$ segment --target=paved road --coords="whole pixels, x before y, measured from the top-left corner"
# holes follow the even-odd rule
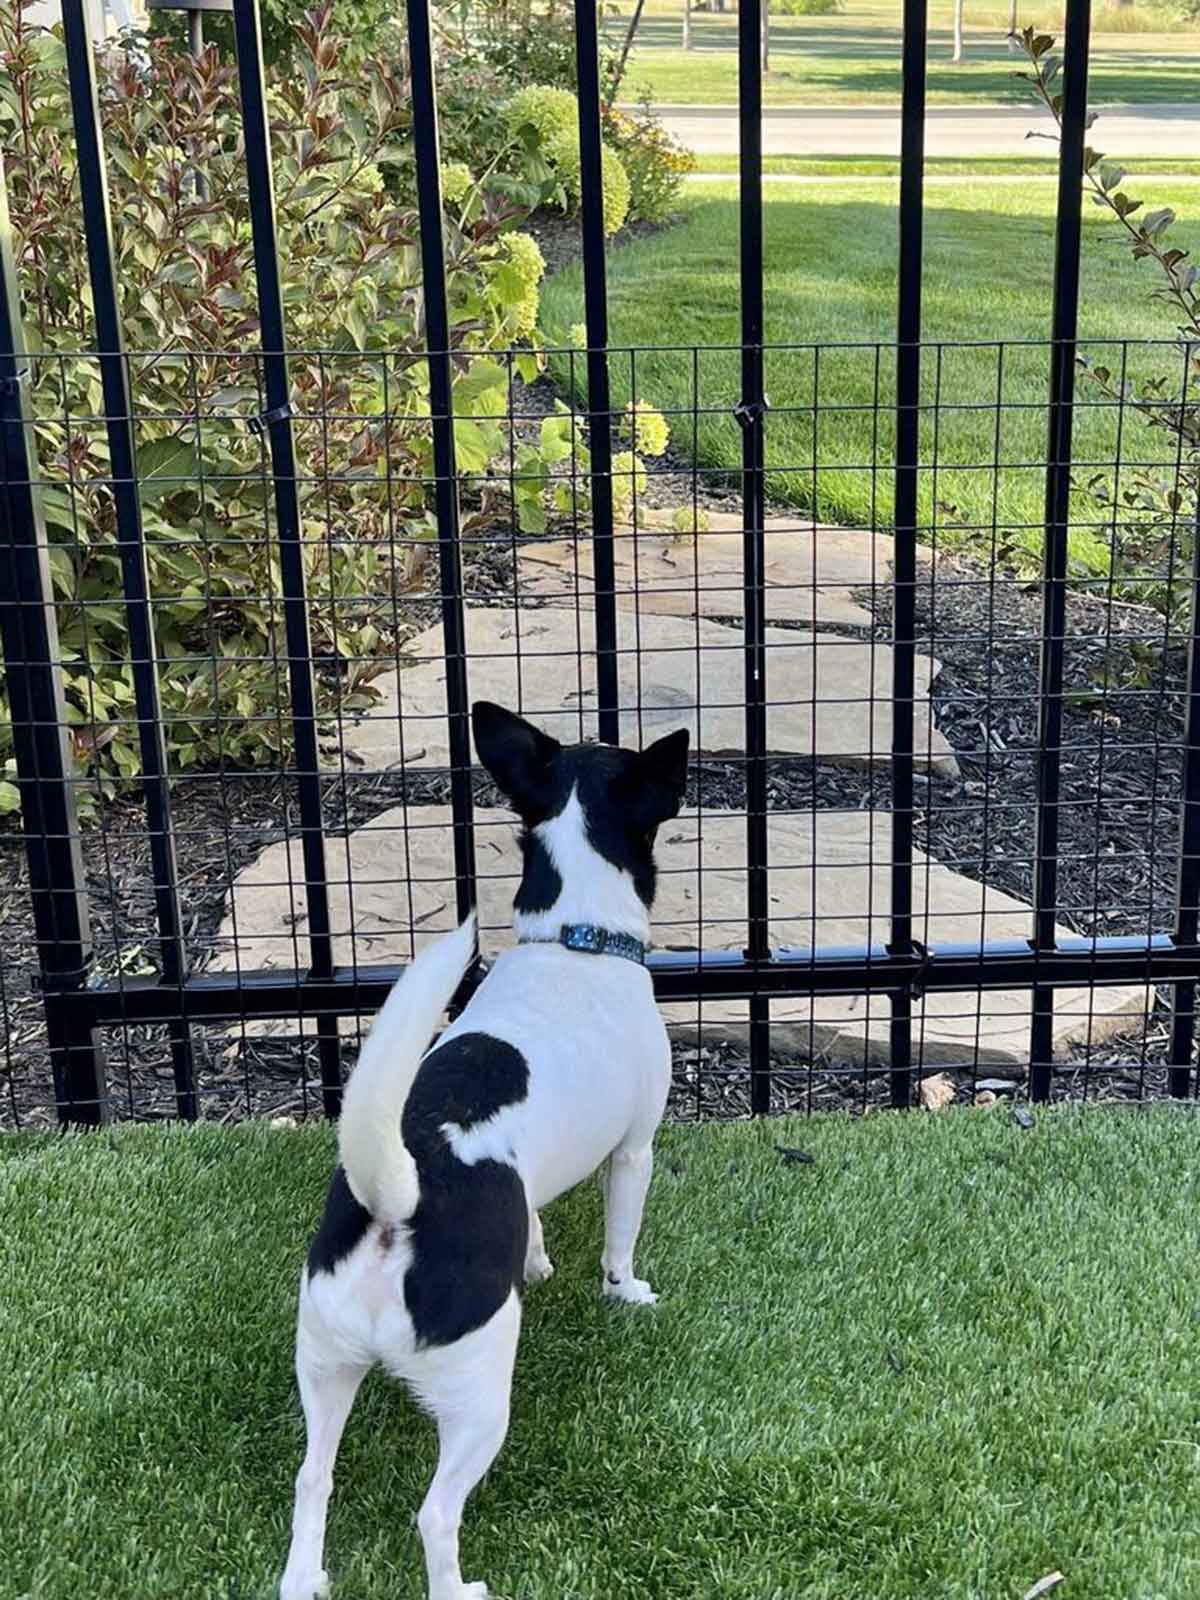
[[[768,109],[763,116],[763,150],[765,155],[860,156],[898,157],[900,141],[899,110],[838,108]],[[967,110],[938,107],[926,112],[926,154],[931,157],[1008,156],[1051,153],[1042,140],[1025,141],[1027,129],[1053,130],[1052,118],[1036,108],[981,107]],[[1200,103],[1116,108],[1101,113],[1090,138],[1100,149],[1123,159],[1148,156],[1197,158],[1200,154]],[[655,109],[670,132],[699,154],[735,154],[738,147],[737,113],[734,107],[659,107]]]

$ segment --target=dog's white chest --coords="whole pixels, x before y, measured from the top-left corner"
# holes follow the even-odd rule
[[[643,1123],[651,1133],[661,1113],[670,1073],[669,1045],[646,969],[621,958],[580,955],[549,944],[523,946],[503,953],[467,1008],[441,1038],[480,1030],[508,1042],[523,1054],[529,1070],[528,1097],[453,1142],[461,1159],[516,1159],[534,1206],[541,1206],[586,1177]]]

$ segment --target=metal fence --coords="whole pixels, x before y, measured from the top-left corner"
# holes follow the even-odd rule
[[[1014,1095],[1192,1093],[1200,889],[1200,672],[1194,647],[1196,530],[1180,525],[1153,571],[1082,575],[1068,566],[1071,536],[1111,537],[1109,515],[1081,509],[1080,478],[1150,468],[1181,477],[1193,464],[1137,432],[1135,371],[1181,358],[1180,345],[1081,344],[1078,330],[1089,6],[1068,0],[1052,313],[1045,343],[922,341],[924,0],[905,0],[897,330],[886,344],[780,346],[765,337],[759,0],[740,8],[740,345],[638,350],[609,342],[596,6],[576,0],[586,349],[549,352],[551,378],[529,386],[506,355],[510,437],[544,416],[551,380],[585,412],[588,455],[561,468],[579,507],[544,543],[462,518],[452,402],[453,373],[467,346],[449,324],[429,0],[408,0],[437,560],[397,584],[415,537],[386,488],[382,564],[355,591],[315,593],[310,548],[356,541],[333,436],[374,417],[346,411],[337,379],[349,361],[375,362],[387,412],[387,355],[289,350],[276,243],[268,119],[256,0],[234,0],[261,346],[206,354],[124,348],[91,43],[82,0],[63,5],[96,347],[72,358],[31,350],[23,337],[10,220],[0,208],[0,621],[22,821],[6,826],[0,993],[6,1121],[335,1111],[359,1031],[418,943],[481,902],[485,952],[502,934],[514,871],[511,825],[471,758],[470,699],[502,699],[562,734],[626,741],[688,721],[696,751],[689,807],[660,848],[663,871],[652,973],[676,1040],[676,1113],[684,1117],[909,1102],[935,1071],[968,1099],[985,1083]],[[279,759],[268,769],[221,761],[171,770],[159,697],[174,665],[155,640],[160,607],[180,598],[148,577],[140,435],[162,422],[198,441],[189,465],[200,502],[233,491],[204,461],[205,435],[232,427],[257,438],[263,592],[219,599],[269,610],[271,650],[210,659],[215,678],[270,674]],[[136,743],[142,777],[129,794],[101,795],[63,679],[87,659],[88,616],[117,596],[55,594],[52,553],[84,536],[81,503],[98,486],[48,472],[38,441],[103,429],[131,665],[131,703],[104,728]],[[670,368],[678,403],[663,407],[684,450],[626,486],[614,442],[626,399]],[[389,615],[400,656],[332,662],[315,652],[310,629],[319,610]],[[92,362],[102,402],[93,415],[32,408],[42,364]],[[173,415],[148,409],[146,374],[166,360],[206,369],[193,406]],[[863,487],[858,533],[821,524],[822,481],[834,473]],[[740,428],[741,473],[705,465],[702,430]],[[1045,549],[1040,584],[1012,572],[1005,548],[1030,533]],[[1120,374],[1109,397],[1075,393],[1083,353]],[[223,362],[248,400],[225,412],[209,398]],[[1011,510],[1014,483],[1045,482],[1034,522]],[[219,604],[201,530],[194,603]],[[966,471],[984,508],[958,519],[948,503]],[[829,434],[858,429],[862,456],[829,455]],[[386,690],[372,707],[347,688],[359,668]],[[781,459],[771,435],[787,423],[805,448]],[[804,401],[771,408],[766,395],[776,376]],[[65,651],[57,631],[66,608],[85,641]],[[300,404],[291,377],[298,363],[317,376]],[[676,509],[669,533],[649,515],[664,500]],[[44,496],[65,507],[47,533]],[[1033,418],[1045,448],[1021,442]]]

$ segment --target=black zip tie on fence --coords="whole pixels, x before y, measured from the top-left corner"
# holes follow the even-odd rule
[[[915,939],[910,939],[905,950],[896,950],[890,945],[885,948],[889,956],[915,957],[917,962],[917,970],[901,992],[907,995],[911,1001],[918,1002],[924,998],[927,977],[932,963],[932,953],[925,944]]]
[[[747,429],[766,416],[770,409],[769,397],[764,394],[760,403],[741,400],[735,404],[732,414],[743,429]]]
[[[21,367],[12,377],[0,379],[0,395],[7,397],[18,395],[22,389],[31,383],[32,375],[32,370],[30,366]]]
[[[251,431],[257,436],[264,435],[268,427],[276,423],[288,420],[296,415],[294,405],[290,400],[281,405],[265,412],[249,416],[247,420]]]

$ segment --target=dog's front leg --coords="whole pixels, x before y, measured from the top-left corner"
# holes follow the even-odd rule
[[[323,1600],[329,1592],[328,1579],[322,1567],[327,1506],[332,1487],[333,1468],[343,1429],[366,1368],[345,1366],[323,1369],[304,1348],[302,1339],[297,1357],[297,1376],[307,1429],[307,1452],[297,1477],[292,1536],[287,1565],[280,1586],[280,1600]]]
[[[641,1224],[644,1205],[653,1169],[652,1147],[648,1145],[636,1150],[616,1149],[610,1158],[604,1183],[606,1206],[606,1237],[602,1264],[604,1276],[603,1293],[610,1298],[637,1304],[654,1304],[657,1298],[648,1282],[633,1276],[633,1255]]]

